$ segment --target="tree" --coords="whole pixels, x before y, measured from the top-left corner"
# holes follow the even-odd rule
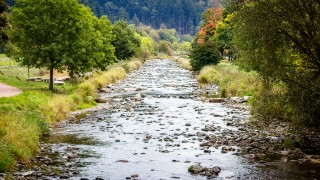
[[[208,41],[216,32],[216,26],[218,22],[222,19],[222,7],[217,7],[219,8],[210,8],[205,11],[202,15],[202,24],[198,33],[194,41],[194,46],[196,46],[198,44],[202,44]]]
[[[180,50],[182,51],[189,52],[192,50],[192,47],[190,42],[183,42],[180,46]]]
[[[112,32],[113,27],[112,24],[108,18],[104,15],[98,20],[98,21],[95,26],[95,29],[99,31],[100,35],[100,40],[102,41],[102,45],[100,51],[103,52],[103,58],[96,62],[96,67],[98,67],[102,70],[105,70],[106,66],[109,64],[113,63],[116,57],[115,58],[114,52],[115,54],[115,49],[112,44],[112,43],[115,39],[115,35]]]
[[[7,5],[5,1],[4,0],[0,0],[0,48],[2,48],[4,44],[8,41],[8,37],[6,33],[5,32],[6,29],[8,28],[9,24],[6,11],[8,6]]]
[[[223,8],[220,7],[216,8],[210,8],[205,11],[202,15],[202,19],[203,23],[198,33],[193,42],[193,49],[192,49],[190,57],[191,59],[190,63],[193,69],[193,70],[198,71],[203,67],[207,65],[213,64],[214,65],[218,63],[219,63],[221,57],[220,57],[218,49],[217,44],[212,40],[214,35],[216,32],[216,26],[217,22],[221,20],[222,16],[222,9]]]
[[[93,26],[95,18],[89,8],[79,4],[77,0],[16,0],[15,5],[12,11],[12,25],[11,38],[14,45],[18,47],[21,57],[21,63],[24,65],[31,65],[38,68],[44,67],[50,69],[50,78],[49,89],[53,92],[53,72],[55,68],[60,71],[67,70],[72,75],[91,70],[100,59],[103,58],[103,53],[99,51],[103,43],[99,38],[101,37],[97,32]]]
[[[165,53],[166,54],[170,56],[172,56],[173,52],[173,51],[171,47],[171,43],[168,41],[160,41],[159,44],[159,52]]]
[[[215,43],[209,41],[201,44],[199,44],[194,48],[192,49],[190,57],[191,58],[190,63],[194,71],[198,71],[203,67],[207,65],[214,65],[219,63],[221,56],[220,58],[219,52]]]
[[[283,90],[282,92],[285,99],[282,103],[282,114],[279,114],[280,119],[311,126],[320,126],[320,61],[320,2],[312,0],[290,0],[275,0],[271,1],[263,0],[251,0],[247,1],[243,0],[228,0],[226,2],[229,8],[233,10],[235,15],[234,37],[235,43],[239,56],[238,62],[242,67],[255,70],[264,78],[265,82],[272,82],[274,86],[281,86]],[[275,98],[275,103],[280,103]],[[263,88],[267,88],[266,84]],[[263,104],[263,101],[258,102]]]
[[[128,26],[127,22],[123,20],[120,20],[114,23],[113,33],[116,37],[114,41],[112,43],[115,48],[115,54],[118,60],[123,60],[132,57],[135,53],[139,52],[140,47],[141,45],[140,40],[135,37],[134,34],[134,30],[133,30]]]
[[[231,14],[229,15],[228,15],[220,21],[218,21],[216,28],[215,35],[214,33],[213,39],[217,44],[221,55],[223,55],[225,54],[225,50],[229,51],[228,52],[227,54],[229,58],[230,61],[232,57],[233,44],[232,41],[233,36],[232,33],[232,27],[231,22],[233,15]]]

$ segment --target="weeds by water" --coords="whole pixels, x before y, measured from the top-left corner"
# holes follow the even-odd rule
[[[186,58],[180,57],[174,57],[173,60],[181,64],[181,68],[188,70],[191,70],[192,68],[190,62],[190,60]]]
[[[197,79],[201,86],[211,85],[213,84],[219,86],[219,93],[220,97],[245,96],[245,95],[252,96],[259,82],[257,76],[254,72],[247,72],[239,70],[236,66],[234,66],[229,63],[221,63],[216,66],[207,66],[202,69],[199,74]]]

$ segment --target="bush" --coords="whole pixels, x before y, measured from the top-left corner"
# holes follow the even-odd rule
[[[206,42],[202,44],[198,44],[191,52],[191,56],[190,54],[191,61],[190,61],[192,68],[194,71],[198,71],[203,67],[207,65],[213,65],[218,64],[221,58],[219,53],[218,48],[216,44],[211,42]]]
[[[58,122],[63,120],[67,118],[72,109],[72,106],[71,99],[66,99],[66,97],[62,96],[56,96],[50,100],[47,104],[45,112],[47,112],[47,114],[46,114],[51,122]]]

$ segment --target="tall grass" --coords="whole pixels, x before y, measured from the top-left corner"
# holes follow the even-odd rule
[[[0,82],[2,82],[22,89],[24,93],[17,96],[6,98],[0,98],[0,172],[4,172],[14,167],[16,161],[27,161],[37,151],[39,141],[42,135],[49,133],[49,127],[62,120],[66,119],[71,112],[80,109],[88,108],[96,105],[94,99],[97,95],[97,90],[126,77],[127,73],[137,69],[143,64],[138,60],[134,60],[110,66],[106,72],[96,72],[87,78],[81,80],[76,83],[68,83],[64,86],[56,87],[58,94],[47,91],[48,85],[42,82],[32,82],[28,83],[20,80],[13,76],[6,76],[0,75]],[[15,69],[11,68],[12,73]],[[128,68],[126,72],[125,66]]]
[[[173,58],[173,60],[181,64],[180,67],[187,70],[191,70],[192,68],[190,62],[190,60],[186,58],[181,57],[177,57],[177,56]]]
[[[259,82],[257,76],[254,72],[247,72],[239,70],[236,66],[233,66],[227,63],[223,63],[216,66],[207,66],[202,69],[199,74],[197,79],[200,85],[203,86],[210,84],[213,84],[219,86],[219,93],[220,97],[244,96],[247,95],[252,96]]]

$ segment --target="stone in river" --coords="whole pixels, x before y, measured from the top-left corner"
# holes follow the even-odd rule
[[[134,174],[130,176],[133,178],[136,178],[140,176],[138,174]]]

